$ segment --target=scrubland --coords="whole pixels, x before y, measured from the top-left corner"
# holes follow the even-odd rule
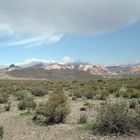
[[[114,78],[110,79],[82,80],[58,81],[36,80],[0,80],[0,135],[1,139],[6,140],[56,140],[54,139],[63,140],[131,140],[140,140],[140,78]]]

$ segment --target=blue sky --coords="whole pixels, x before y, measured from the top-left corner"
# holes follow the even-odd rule
[[[110,64],[125,63],[135,61],[133,62],[140,60],[140,23],[137,23],[130,26],[128,26],[116,31],[99,35],[87,35],[69,34],[63,35],[63,37],[57,42],[53,43],[43,44],[32,47],[27,47],[23,45],[8,46],[0,47],[0,64],[7,64],[24,62],[25,60],[35,58],[33,59],[52,60],[53,60],[57,62],[63,61],[61,60],[66,56],[67,56],[76,61],[80,61],[93,63],[98,64]],[[6,36],[0,36],[0,41],[6,40]],[[14,34],[9,38],[13,38]]]
[[[87,4],[83,3],[79,0],[74,4],[73,0],[68,5],[63,2],[56,10],[52,11],[48,7],[47,11],[51,13],[50,15],[46,15],[42,18],[40,18],[40,14],[45,11],[43,11],[43,5],[52,2],[49,0],[45,1],[41,0],[39,4],[42,5],[42,9],[38,7],[37,14],[32,13],[34,10],[35,4],[31,6],[29,2],[29,8],[24,1],[23,3],[19,3],[18,4],[17,0],[13,0],[11,4],[17,3],[14,8],[20,7],[20,4],[22,4],[23,9],[18,8],[16,13],[12,13],[13,6],[7,5],[7,10],[11,10],[10,12],[5,10],[5,6],[2,10],[0,6],[0,17],[2,17],[0,21],[0,65],[7,64],[16,63],[22,63],[34,60],[50,61],[63,62],[69,62],[78,61],[87,62],[95,64],[102,64],[106,65],[136,62],[140,62],[140,23],[139,21],[140,17],[138,9],[140,9],[140,3],[136,0],[132,1],[128,0],[129,1],[124,0],[121,5],[115,2],[114,3],[109,0],[104,5],[100,3],[100,0],[89,0]],[[4,6],[9,2],[1,1],[0,5]],[[93,11],[92,10],[95,5],[98,8]],[[67,10],[74,6],[73,11]],[[81,7],[78,7],[78,1],[81,5]],[[67,15],[64,14],[65,10],[68,14]],[[83,12],[81,16],[80,14],[81,10]],[[98,14],[95,14],[95,11],[98,11]],[[48,18],[51,22],[46,21]],[[69,13],[73,12],[75,14],[69,14]],[[110,10],[107,9],[109,5]],[[29,14],[25,13],[27,10]],[[66,10],[65,7],[69,7]],[[29,11],[30,8],[33,11]],[[54,18],[51,18],[53,14]],[[17,19],[21,17],[18,21]],[[57,22],[59,24],[54,24]],[[24,21],[21,20],[24,18]],[[120,8],[118,11],[118,7]],[[24,14],[22,13],[24,10]],[[106,15],[106,19],[104,18]]]

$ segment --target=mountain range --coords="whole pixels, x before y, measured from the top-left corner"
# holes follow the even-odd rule
[[[93,78],[94,76],[105,75],[121,75],[132,74],[139,75],[140,73],[140,63],[134,64],[121,65],[115,66],[111,66],[95,65],[88,63],[82,63],[78,62],[65,64],[61,63],[53,63],[35,62],[31,62],[27,64],[22,64],[17,66],[13,64],[12,64],[9,66],[2,66],[1,65],[0,70],[1,75],[2,73],[11,76],[9,77],[22,78],[31,78],[50,79],[54,79],[52,80],[59,79],[73,79],[88,78]]]

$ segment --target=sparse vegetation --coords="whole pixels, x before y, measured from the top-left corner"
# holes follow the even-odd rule
[[[69,137],[73,139],[77,139],[76,134],[85,136],[85,139],[89,139],[86,137],[89,133],[89,128],[88,130],[82,129],[89,124],[91,132],[97,133],[101,137],[105,137],[101,135],[115,134],[120,135],[126,133],[124,135],[134,133],[139,139],[140,129],[140,115],[139,110],[140,106],[140,99],[139,95],[140,91],[140,78],[131,78],[113,79],[108,79],[83,80],[63,81],[27,80],[1,80],[0,83],[0,113],[1,124],[6,130],[4,136],[6,140],[5,135],[12,135],[12,133],[16,131],[17,135],[19,130],[21,135],[23,130],[25,135],[26,133],[21,127],[17,125],[15,130],[9,132],[10,125],[14,125],[22,123],[23,127],[28,129],[30,135],[31,131],[38,129],[38,136],[40,133],[44,133],[43,128],[39,125],[49,125],[50,132],[51,134],[55,126],[58,130],[59,126],[63,134],[63,130],[67,134],[69,127],[73,134],[73,138],[70,131],[69,133],[70,135]],[[94,137],[94,133],[93,136],[90,132],[90,138]],[[33,135],[34,139],[36,139],[35,136],[37,135]],[[6,124],[11,121],[13,123]],[[34,129],[30,130],[31,126]],[[33,119],[35,121],[30,121]]]

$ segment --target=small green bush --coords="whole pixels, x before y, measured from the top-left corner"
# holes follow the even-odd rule
[[[140,116],[138,117],[139,116],[135,117],[133,121],[134,123],[134,127],[135,129],[140,131]]]
[[[34,109],[36,107],[36,103],[34,101],[34,97],[30,95],[29,97],[29,95],[23,98],[23,99],[19,101],[18,106],[19,111],[20,110],[24,110],[28,109],[29,112],[30,109]]]
[[[81,89],[74,89],[70,92],[72,92],[72,95],[78,98],[82,98],[83,94],[83,90]]]
[[[86,97],[84,98],[88,99],[93,99],[93,98],[95,95],[96,94],[93,88],[89,87],[81,87],[83,88],[78,88],[74,89],[71,91],[72,95],[78,98]]]
[[[131,89],[128,89],[126,93],[123,94],[123,97],[127,98],[131,98],[129,99],[134,98],[140,98],[140,90],[136,89],[129,88]]]
[[[9,98],[9,95],[5,92],[0,92],[0,104],[2,104],[8,102]]]
[[[134,125],[133,123],[134,129],[135,129],[139,131],[140,131],[140,105],[138,106],[137,107],[135,110],[136,115],[135,116],[133,120],[133,121]]]
[[[108,98],[109,94],[108,90],[102,89],[104,90],[99,89],[101,90],[97,90],[97,95],[96,93],[95,99],[102,100],[104,101]]]
[[[138,99],[138,104],[140,104],[140,99]]]
[[[4,106],[5,111],[10,111],[11,107],[11,102],[8,102],[5,106],[5,108]]]
[[[19,92],[18,90],[15,94],[15,95],[17,98],[17,100],[22,100],[31,96],[32,96],[31,92],[27,90],[20,90]]]
[[[128,108],[127,104],[120,102],[122,103],[118,103],[119,102],[115,103],[106,103],[99,108],[98,113],[97,121],[93,124],[93,128],[95,132],[103,134],[114,134],[114,133],[116,134],[121,133],[119,134],[129,133],[131,128],[132,124],[130,120],[131,116],[129,112],[129,108]]]
[[[48,124],[48,118],[40,114],[35,114],[32,119],[34,121],[37,123],[44,124]]]
[[[86,97],[88,99],[93,99],[93,98],[95,95],[95,90],[94,92],[92,88],[85,88],[84,91],[84,97]]]
[[[84,101],[86,102],[82,105],[85,106],[87,108],[93,108],[93,103],[92,102]]]
[[[18,104],[18,109],[21,110],[25,110],[27,105],[26,106],[26,101],[25,100],[21,100]]]
[[[129,108],[132,109],[136,108],[137,104],[137,101],[135,100],[131,100],[129,103]]]
[[[43,96],[48,93],[45,89],[42,88],[44,87],[37,87],[39,88],[35,88],[31,89],[31,93],[35,96]]]
[[[0,138],[3,138],[4,131],[4,127],[2,126],[0,126]]]
[[[68,102],[68,98],[62,93],[53,93],[49,95],[48,100],[46,103],[42,103],[37,107],[36,114],[36,118],[38,118],[37,115],[42,115],[46,117],[46,123],[49,124],[54,123],[58,123],[63,122],[70,112],[70,107]]]
[[[73,101],[78,99],[77,98],[76,96],[72,96],[71,98]]]
[[[27,100],[23,99],[25,100],[21,100],[18,105],[19,110],[24,110],[28,109],[28,112],[30,109],[34,109],[36,107],[36,103],[32,100]]]
[[[83,113],[85,114],[81,114],[79,119],[78,122],[78,123],[83,124],[85,124],[86,123],[88,118],[87,114]]]

